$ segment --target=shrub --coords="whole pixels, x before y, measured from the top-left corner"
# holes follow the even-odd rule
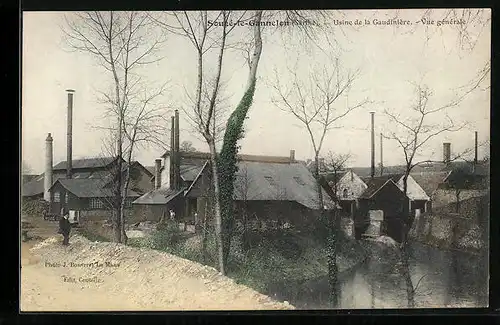
[[[180,241],[181,239],[181,232],[177,222],[168,220],[164,223],[157,224],[157,231],[152,234],[149,241],[149,247],[153,249],[161,250],[171,252]]]
[[[21,209],[22,214],[26,215],[27,216],[33,216],[42,217],[44,213],[44,212],[48,212],[49,210],[50,203],[42,199],[33,200],[27,199],[22,200]]]

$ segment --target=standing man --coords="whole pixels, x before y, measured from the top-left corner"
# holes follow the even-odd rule
[[[59,229],[58,233],[62,234],[63,236],[63,245],[67,246],[68,244],[69,246],[69,238],[71,227],[71,225],[68,219],[68,213],[64,214],[63,218],[60,219],[59,224]]]

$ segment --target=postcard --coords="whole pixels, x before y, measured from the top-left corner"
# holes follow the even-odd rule
[[[491,9],[454,8],[446,9],[340,10],[154,11],[22,12],[22,147],[20,233],[20,312],[241,310],[370,309],[459,308],[488,306],[489,260]]]

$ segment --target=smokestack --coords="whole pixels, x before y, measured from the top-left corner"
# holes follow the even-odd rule
[[[381,132],[380,134],[380,176],[384,175],[383,174],[383,136]]]
[[[175,110],[175,139],[174,137],[175,143],[174,142],[175,148],[175,173],[176,189],[179,189],[181,185],[180,168],[180,163],[181,159],[180,154],[180,141],[179,136],[180,138],[179,125],[179,114],[178,110]]]
[[[72,176],[72,126],[73,104],[73,94],[75,91],[71,89],[67,89],[69,90],[66,90],[68,96],[67,119],[67,169],[66,178],[71,180]]]
[[[295,162],[295,150],[290,150],[290,161],[291,163]]]
[[[451,161],[451,143],[443,143],[443,162],[447,164],[448,163]]]
[[[375,112],[370,112],[371,116],[371,177],[373,178],[375,174],[375,144],[374,125],[374,116]]]
[[[474,146],[475,150],[474,159],[474,164],[477,164],[478,160],[478,133],[479,132],[475,131],[475,148]]]
[[[161,159],[156,159],[155,162],[155,189],[159,189],[161,186]]]
[[[175,116],[171,116],[171,133],[170,150],[170,154],[169,175],[169,180],[170,188],[173,189],[175,188],[174,166],[175,158]]]
[[[53,138],[51,137],[51,133],[48,133],[48,135],[45,141],[46,141],[46,157],[45,162],[44,185],[44,200],[49,201],[50,201],[50,195],[49,190],[52,185],[53,172],[52,167],[53,169]]]

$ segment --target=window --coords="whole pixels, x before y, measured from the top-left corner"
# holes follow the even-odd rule
[[[348,197],[348,189],[344,188],[343,191],[343,197],[346,198]]]
[[[89,208],[92,209],[102,209],[104,208],[104,204],[103,204],[102,200],[101,200],[97,198],[90,198],[89,203]]]
[[[60,196],[59,192],[55,192],[54,195],[53,201],[56,202],[60,202]]]
[[[296,182],[300,185],[304,186],[305,184],[305,183],[300,177],[296,176],[294,177],[293,177]]]

